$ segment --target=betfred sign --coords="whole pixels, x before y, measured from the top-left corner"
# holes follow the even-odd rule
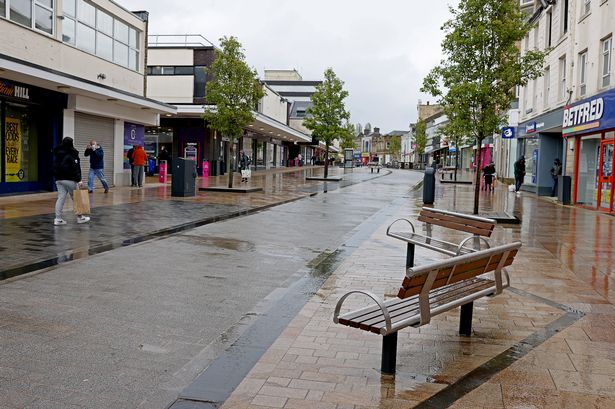
[[[575,134],[580,134],[605,130],[615,128],[615,90],[610,90],[579,102],[565,107],[563,112],[562,127],[562,135],[567,136]]]
[[[592,127],[599,127],[599,122],[602,118],[604,113],[604,98],[597,98],[572,107],[568,107],[564,109],[563,124],[563,128],[573,128],[593,123],[597,126]]]

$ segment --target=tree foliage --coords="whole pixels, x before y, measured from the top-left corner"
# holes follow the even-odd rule
[[[426,146],[426,124],[423,119],[419,119],[415,126],[415,152],[420,155],[424,154]]]
[[[343,124],[345,120],[349,119],[350,115],[346,109],[344,99],[348,96],[348,92],[343,89],[344,82],[340,80],[332,69],[328,68],[324,74],[325,79],[322,83],[316,86],[316,91],[311,97],[312,105],[308,110],[308,115],[304,121],[304,125],[311,130],[314,138],[325,143],[327,153],[334,139],[335,139],[347,131]],[[328,178],[328,161],[325,161],[325,178]]]
[[[258,80],[256,71],[248,67],[241,43],[233,36],[220,38],[221,50],[216,49],[214,61],[207,73],[211,79],[206,85],[206,96],[209,103],[214,104],[217,108],[205,112],[204,117],[210,127],[231,140],[230,146],[232,146],[232,142],[243,135],[244,129],[255,119],[253,111],[264,94],[262,87]],[[229,176],[229,188],[232,187],[232,180],[233,176],[231,163],[232,151],[230,147],[227,150],[227,168]]]
[[[544,53],[536,50],[530,50],[523,55],[519,53],[518,43],[526,36],[532,27],[521,13],[518,0],[461,0],[457,8],[451,8],[453,18],[445,23],[442,28],[445,33],[445,38],[442,43],[444,57],[439,66],[435,67],[423,81],[422,91],[437,97],[450,121],[450,129],[457,133],[467,135],[475,140],[477,146],[480,147],[483,139],[496,133],[506,121],[506,112],[515,98],[515,88],[541,75]],[[478,213],[478,193],[480,177],[480,155],[478,155],[476,179],[474,213]]]
[[[398,159],[400,155],[401,151],[401,136],[392,136],[390,139],[388,152],[394,159]]]
[[[346,122],[346,125],[342,128],[339,139],[341,149],[353,148],[354,150],[355,146],[355,133],[356,127],[349,122]]]

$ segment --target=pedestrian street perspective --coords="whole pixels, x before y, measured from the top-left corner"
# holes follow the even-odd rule
[[[615,297],[611,291],[615,269],[615,90],[612,65],[615,2],[606,0],[461,0],[425,3],[393,1],[311,2],[309,7],[285,1],[174,2],[134,0],[0,0],[0,409],[204,409],[583,408],[615,408]]]

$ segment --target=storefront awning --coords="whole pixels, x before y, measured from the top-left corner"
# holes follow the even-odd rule
[[[311,136],[307,135],[263,114],[257,112],[253,112],[255,119],[246,130],[283,141],[294,143],[304,143],[313,141]],[[206,109],[211,111],[216,109],[215,106],[191,105],[177,105],[177,117],[202,117]],[[174,115],[166,115],[171,118]]]
[[[150,99],[91,81],[86,80],[70,75],[51,70],[45,67],[15,59],[11,57],[0,55],[0,76],[5,79],[27,84],[71,95],[93,99],[124,106],[128,108],[144,110],[152,114],[173,114],[177,111],[174,106]]]

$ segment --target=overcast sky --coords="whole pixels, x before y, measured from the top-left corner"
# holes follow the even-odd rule
[[[368,122],[386,132],[393,130],[407,130],[409,123],[416,120],[416,106],[419,98],[425,101],[432,98],[419,92],[422,79],[440,59],[441,24],[449,18],[448,4],[456,4],[456,0],[312,0],[299,2],[294,0],[184,0],[171,2],[167,0],[115,0],[129,10],[146,10],[150,12],[150,34],[200,34],[217,44],[220,36],[235,35],[244,46],[249,64],[262,75],[264,69],[297,69],[305,80],[320,80],[326,67],[332,67],[343,81],[350,94],[347,103],[352,122],[364,125]]]

